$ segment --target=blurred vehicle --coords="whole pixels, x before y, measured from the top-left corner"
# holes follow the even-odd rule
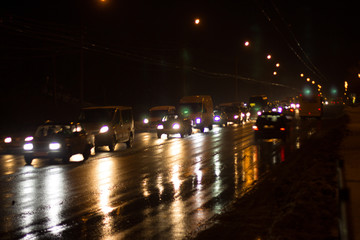
[[[31,139],[36,127],[32,126],[22,125],[20,126],[16,126],[16,129],[12,129],[12,127],[8,127],[10,128],[5,131],[2,131],[2,133],[0,139],[0,152],[3,153],[22,153],[24,141],[27,140]]]
[[[156,128],[156,127],[161,121],[164,116],[168,114],[175,114],[175,106],[156,106],[149,109],[149,115],[144,118],[143,123],[146,128]]]
[[[83,125],[88,133],[94,136],[95,148],[102,146],[108,146],[109,150],[113,152],[117,143],[126,143],[127,147],[130,148],[133,146],[135,131],[133,115],[131,107],[123,106],[100,106],[98,107],[91,107],[83,108],[79,116],[79,120]]]
[[[254,120],[258,118],[256,117],[261,114],[263,112],[269,110],[268,108],[269,106],[268,99],[266,95],[254,95],[249,98],[249,103],[250,119]]]
[[[223,111],[222,111],[219,109],[215,109],[213,115],[214,116],[213,119],[213,124],[215,125],[219,125],[221,127],[225,126],[226,128],[227,124],[227,114]]]
[[[300,94],[299,97],[299,102],[300,106],[299,111],[299,115],[301,119],[314,117],[317,118],[321,118],[323,114],[323,106],[322,99],[321,95],[317,93],[313,94],[309,93],[310,94]]]
[[[203,133],[205,127],[212,131],[213,117],[213,102],[211,96],[205,95],[198,95],[194,96],[186,96],[181,99],[179,105],[179,113],[185,118],[190,119],[192,127],[198,129]]]
[[[23,146],[24,152],[24,159],[27,164],[31,164],[33,159],[38,158],[45,158],[50,159],[61,158],[64,163],[68,162],[71,156],[78,154],[82,154],[85,161],[89,158],[93,144],[91,138],[80,123],[73,123],[51,122],[49,121],[38,127],[33,137],[26,140]]]
[[[267,139],[278,138],[284,140],[286,140],[286,138],[289,132],[287,123],[288,121],[286,117],[282,114],[278,112],[265,112],[258,116],[258,117],[255,124],[253,126],[255,140],[262,139]]]
[[[183,118],[181,115],[173,114],[169,114],[165,116],[164,116],[161,123],[157,126],[157,137],[160,138],[162,134],[167,134],[168,139],[170,134],[179,134],[183,138],[186,134],[191,136],[192,132],[192,128],[190,119]]]
[[[244,115],[243,116],[240,107],[231,103],[222,103],[224,104],[220,104],[219,107],[221,110],[222,111],[226,113],[227,119],[227,124],[231,123],[236,124],[242,123],[242,122]]]

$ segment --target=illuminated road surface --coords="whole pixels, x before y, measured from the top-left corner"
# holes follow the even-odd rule
[[[156,133],[137,133],[134,149],[126,149],[125,145],[117,144],[117,151],[110,153],[104,149],[85,162],[74,159],[68,164],[64,164],[59,160],[52,161],[35,159],[31,166],[25,164],[22,155],[0,155],[1,190],[0,231],[1,239],[77,239],[182,239],[195,231],[201,230],[203,224],[215,214],[220,213],[233,200],[240,197],[262,174],[274,165],[286,160],[287,153],[301,147],[300,127],[293,126],[293,132],[286,145],[277,139],[254,144],[251,123],[244,125],[235,125],[224,128],[215,127],[211,132],[197,133],[183,139],[175,135],[172,139],[157,138]],[[313,131],[310,127],[304,134],[309,135]]]

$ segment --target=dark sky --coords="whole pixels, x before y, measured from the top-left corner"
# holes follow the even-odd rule
[[[14,1],[1,2],[0,45],[0,72],[2,95],[23,96],[40,89],[49,92],[56,90],[56,94],[76,98],[80,98],[81,66],[80,49],[83,45],[84,100],[96,104],[131,105],[141,110],[156,105],[176,104],[183,95],[208,94],[213,96],[215,104],[237,100],[246,101],[251,94],[267,94],[273,100],[296,95],[305,85],[305,81],[298,74],[303,73],[323,86],[325,94],[336,87],[340,94],[345,79],[355,86],[359,69],[360,53],[357,8],[352,1],[288,1],[284,0],[202,1],[144,1],[108,0],[104,3],[96,0],[52,1]],[[278,61],[281,65],[276,76],[272,74]],[[269,52],[274,57],[269,61],[265,58]],[[200,25],[193,24],[196,17],[200,18]],[[250,41],[249,48],[243,45],[246,40]]]

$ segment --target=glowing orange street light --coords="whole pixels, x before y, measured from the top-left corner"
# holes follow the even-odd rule
[[[310,82],[311,79],[309,78],[305,79],[308,81],[306,82]]]
[[[269,54],[267,56],[268,61],[269,60],[273,57]]]
[[[198,18],[197,17],[194,21],[194,22],[197,26],[200,22],[200,19]]]
[[[360,78],[360,73],[358,73],[358,77]]]
[[[275,71],[274,70],[273,75],[277,75],[277,72]]]
[[[250,42],[249,41],[245,41],[244,46],[248,47],[250,44]]]
[[[300,77],[304,77],[304,74],[302,73],[301,72]]]
[[[276,67],[280,67],[280,63],[276,63]]]

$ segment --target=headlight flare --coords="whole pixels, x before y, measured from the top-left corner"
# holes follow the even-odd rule
[[[23,149],[27,151],[29,151],[33,150],[33,143],[27,143],[23,145]]]
[[[61,144],[56,142],[51,143],[49,145],[49,149],[52,150],[59,150],[61,148]]]
[[[176,123],[174,123],[172,127],[174,129],[180,129],[180,124]]]
[[[101,133],[105,133],[109,131],[109,127],[106,125],[105,125],[101,127],[99,132]]]
[[[157,127],[157,129],[161,130],[165,128],[164,127],[162,124],[159,124]]]
[[[201,118],[196,118],[195,120],[196,124],[200,124],[201,122]]]
[[[6,137],[4,140],[5,143],[11,143],[12,142],[12,138],[10,137]]]
[[[33,136],[29,136],[25,138],[25,142],[29,142],[33,140]]]

